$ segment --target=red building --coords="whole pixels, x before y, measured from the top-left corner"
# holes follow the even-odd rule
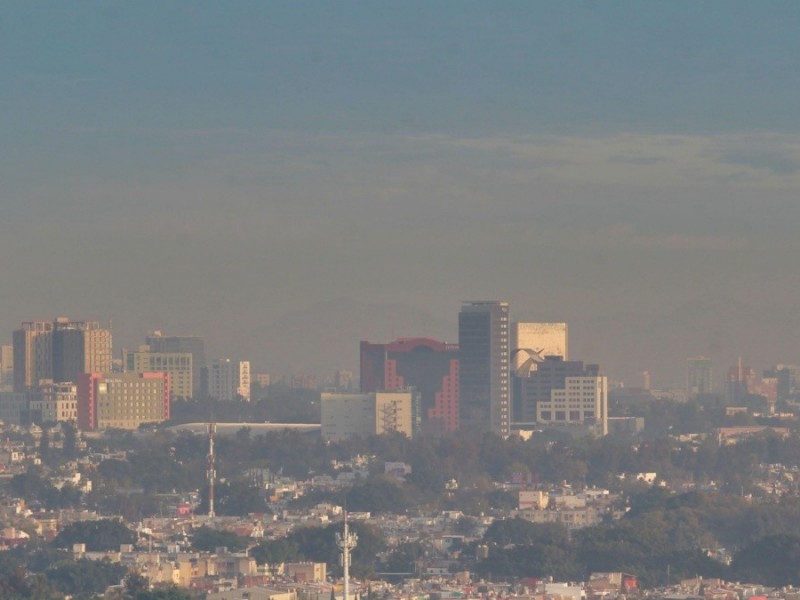
[[[360,343],[360,392],[365,393],[384,391],[397,391],[414,388],[419,397],[419,422],[423,432],[440,434],[456,431],[459,426],[459,372],[458,345],[441,342],[427,338],[401,338],[387,344],[375,344],[365,341]]]

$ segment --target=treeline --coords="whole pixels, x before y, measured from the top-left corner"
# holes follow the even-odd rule
[[[622,571],[636,575],[645,588],[674,582],[697,575],[762,583],[771,586],[800,585],[800,501],[793,499],[780,502],[758,504],[733,496],[694,493],[675,495],[656,488],[633,497],[629,511],[622,519],[570,532],[562,524],[535,524],[521,518],[496,519],[480,539],[463,546],[459,568],[470,568],[483,578],[502,580],[527,577],[549,577],[569,581],[585,580],[593,572]],[[327,563],[332,574],[339,572],[335,534],[341,531],[342,524],[296,529],[282,539],[265,541],[250,551],[260,564],[310,560]],[[361,523],[351,525],[359,537],[359,543],[353,558],[353,572],[359,577],[370,577],[378,573],[414,573],[419,559],[426,554],[423,541],[409,542],[389,549],[380,531]],[[466,534],[475,531],[477,520],[467,517],[456,524],[456,530]],[[732,561],[729,565],[712,557],[725,555],[726,550]]]
[[[672,495],[657,488],[634,498],[630,512],[621,520],[568,533],[562,526],[533,524],[518,518],[494,521],[480,543],[486,545],[489,557],[476,563],[476,571],[484,577],[541,577],[550,575],[561,580],[582,580],[592,572],[622,571],[637,575],[645,587],[670,583],[697,575],[761,583],[773,586],[800,585],[800,502],[794,499],[774,503],[754,504],[732,496],[698,494]],[[719,562],[709,556],[727,547],[733,558],[730,564]]]
[[[350,502],[369,512],[395,512],[417,508],[456,509],[475,514],[491,508],[514,508],[516,499],[495,488],[494,482],[510,482],[515,476],[541,483],[604,487],[614,490],[636,488],[630,477],[622,482],[620,475],[654,471],[662,480],[711,484],[724,493],[764,496],[766,492],[755,484],[763,464],[800,465],[800,436],[795,434],[785,438],[768,433],[728,446],[720,446],[712,436],[701,442],[679,442],[669,438],[643,440],[616,437],[569,439],[541,433],[526,441],[514,437],[504,440],[490,433],[474,439],[461,436],[443,438],[421,437],[410,440],[399,434],[358,438],[339,443],[326,443],[316,434],[286,430],[257,436],[244,428],[233,436],[218,436],[216,446],[218,482],[217,513],[233,515],[267,511],[262,474],[284,475],[303,480],[319,475],[339,476],[342,464],[359,455],[367,458],[368,472],[359,474],[362,486],[384,472],[384,462],[404,462],[412,467],[406,483],[398,490],[357,486]],[[48,480],[47,473],[34,467],[6,483],[7,494],[50,508],[82,506],[134,520],[161,513],[177,494],[206,489],[206,455],[209,447],[205,436],[161,431],[149,435],[113,434],[102,440],[90,440],[100,450],[127,449],[127,459],[105,459],[90,475],[94,489],[87,495],[68,485],[57,491]],[[784,493],[797,494],[797,483],[785,478],[782,482]],[[322,492],[311,499],[328,500],[337,498]]]

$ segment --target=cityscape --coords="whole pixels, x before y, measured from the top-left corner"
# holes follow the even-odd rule
[[[22,322],[0,354],[0,413],[5,448],[0,458],[6,500],[1,544],[8,551],[39,557],[47,544],[60,548],[63,574],[50,565],[43,572],[53,595],[185,594],[209,598],[357,596],[500,595],[549,598],[700,595],[706,588],[723,597],[793,597],[766,584],[729,583],[725,569],[759,570],[747,552],[784,531],[799,496],[798,367],[780,364],[759,373],[741,362],[728,368],[718,385],[710,358],[688,357],[685,388],[654,390],[645,371],[640,388],[610,384],[601,366],[571,356],[568,322],[516,322],[508,301],[463,301],[457,315],[458,343],[404,336],[384,343],[361,340],[359,371],[340,369],[321,385],[313,375],[251,373],[249,361],[206,357],[204,336],[149,332],[136,350],[112,348],[112,331],[97,321],[60,317]],[[588,552],[592,542],[585,532],[619,528],[628,521],[651,517],[646,504],[655,501],[662,519],[671,502],[683,516],[657,526],[670,537],[655,568],[648,553],[613,550],[591,559],[541,557],[540,552]],[[689,539],[681,539],[688,508],[710,510],[730,494],[741,508],[718,532],[698,514]],[[737,550],[734,532],[761,503],[782,506],[752,544]],[[88,561],[101,561],[84,585],[69,582],[69,573],[88,569]],[[750,456],[746,475],[734,455],[743,447]],[[716,457],[702,467],[694,462],[709,451]],[[374,548],[366,555],[359,553],[359,537]],[[698,553],[688,564],[677,558],[684,552]],[[776,581],[785,576],[765,571],[760,576]],[[624,569],[612,570],[624,554]],[[632,535],[628,543],[647,544]]]
[[[707,2],[405,0],[401,2],[234,0],[38,3],[10,0],[0,4],[0,583],[0,600],[800,600],[800,235],[800,3],[779,0]]]

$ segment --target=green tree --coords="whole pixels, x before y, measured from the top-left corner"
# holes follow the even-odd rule
[[[282,562],[286,559],[325,562],[331,572],[340,572],[339,558],[340,554],[336,542],[336,534],[341,533],[343,525],[339,523],[324,528],[314,527],[306,527],[293,530],[286,538],[264,542],[252,550],[251,554],[260,564]],[[350,531],[358,535],[358,543],[352,557],[351,572],[353,576],[363,578],[374,574],[374,563],[377,555],[385,549],[386,544],[382,534],[374,527],[358,522],[350,523]]]
[[[501,547],[512,545],[532,545],[538,543],[548,545],[565,545],[568,538],[568,532],[565,526],[555,523],[549,524],[537,524],[521,518],[516,517],[512,519],[495,519],[484,535],[483,542]]]
[[[56,587],[61,592],[74,596],[98,594],[104,591],[108,586],[119,583],[127,572],[127,568],[123,565],[105,560],[101,561],[82,559],[77,561],[71,560],[59,561],[44,571],[48,581]]]
[[[106,519],[101,520],[77,522],[67,526],[54,539],[52,543],[56,548],[72,548],[73,544],[84,543],[88,551],[101,551],[118,550],[121,544],[133,544],[136,540],[136,534],[119,521]]]
[[[346,501],[348,508],[354,511],[362,511],[375,513],[390,512],[397,513],[406,510],[410,505],[410,500],[403,485],[398,483],[394,480],[383,476],[377,476],[371,478],[363,484],[353,486],[347,494]]]
[[[192,538],[192,547],[198,550],[211,552],[220,547],[227,547],[230,551],[235,552],[244,550],[248,544],[248,539],[230,531],[218,530],[203,526],[194,531]]]
[[[800,585],[800,536],[780,534],[767,536],[746,546],[736,553],[731,567],[732,571],[745,580],[756,581],[772,586]]]

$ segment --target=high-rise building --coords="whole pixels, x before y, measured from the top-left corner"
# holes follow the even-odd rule
[[[21,392],[35,390],[40,382],[47,380],[57,382],[75,382],[79,373],[110,371],[112,363],[111,342],[111,331],[100,327],[98,321],[73,321],[63,316],[51,321],[33,321],[23,322],[21,328],[13,332],[14,378],[14,390]]]
[[[457,431],[459,424],[459,373],[458,346],[425,338],[401,338],[387,344],[378,344],[362,341],[360,345],[360,388],[362,393],[385,391],[400,391],[413,388],[419,396],[419,418],[421,430],[428,433],[438,434]]]
[[[22,323],[21,328],[13,332],[14,391],[19,393],[34,390],[41,380],[52,380],[52,339],[53,321],[27,321]]]
[[[193,394],[197,396],[203,396],[207,394],[206,382],[203,377],[207,372],[204,344],[204,338],[199,336],[164,336],[160,331],[156,331],[146,337],[146,343],[150,348],[150,352],[173,353],[192,353],[192,386]]]
[[[223,401],[231,401],[238,398],[246,401],[250,401],[250,361],[233,361],[228,358],[213,359],[208,371],[208,392],[210,397]]]
[[[568,360],[568,328],[566,323],[513,322],[511,326],[511,352],[514,372],[520,374],[521,370],[527,372],[534,368],[536,363],[541,362],[545,356],[561,356],[564,360]]]
[[[564,361],[568,360],[568,329],[565,323],[525,322],[512,322],[510,332],[511,362],[512,421],[519,423],[529,421],[535,418],[535,406],[525,410],[525,403],[522,398],[522,381],[548,356],[562,357]]]
[[[367,436],[393,432],[401,433],[410,438],[413,436],[412,409],[412,392],[377,392],[361,394],[335,394],[325,393],[321,394],[321,429],[323,440],[340,441],[355,436]]]
[[[738,404],[746,400],[747,397],[756,392],[756,373],[754,369],[748,366],[743,365],[741,359],[739,359],[738,365],[730,367],[728,371],[728,378],[726,384],[726,393],[727,401],[731,404]]]
[[[529,424],[538,421],[539,417],[538,405],[543,402],[549,402],[552,397],[552,390],[564,389],[567,378],[584,377],[599,377],[599,366],[594,364],[584,365],[583,361],[566,361],[561,356],[549,355],[536,364],[536,369],[528,372],[526,376],[514,376],[515,398],[515,422],[521,424]]]
[[[237,394],[240,399],[249,402],[251,399],[251,382],[250,361],[238,361],[238,367]]]
[[[110,329],[101,328],[97,321],[71,321],[65,318],[58,318],[54,323],[52,334],[52,379],[56,382],[75,382],[79,374],[95,372],[110,372],[112,368],[112,338]]]
[[[77,412],[78,428],[84,431],[111,428],[133,430],[145,423],[156,423],[169,419],[170,411],[169,374],[165,372],[155,373],[88,373],[79,375],[77,383]]]
[[[687,359],[687,396],[694,396],[698,395],[709,394],[713,392],[713,366],[711,360],[703,357],[691,358]]]
[[[170,376],[170,384],[171,400],[178,399],[189,399],[194,396],[193,387],[193,355],[188,352],[181,353],[175,352],[151,352],[149,346],[143,345],[136,351],[123,349],[123,372],[168,372]]]
[[[470,433],[478,433],[482,431],[491,431],[505,437],[509,435],[511,418],[510,408],[509,375],[510,356],[509,345],[509,307],[507,302],[493,301],[463,302],[459,315],[459,413],[460,429]]]
[[[13,345],[2,345],[0,348],[0,390],[8,391],[2,388],[13,389],[14,374]]]

